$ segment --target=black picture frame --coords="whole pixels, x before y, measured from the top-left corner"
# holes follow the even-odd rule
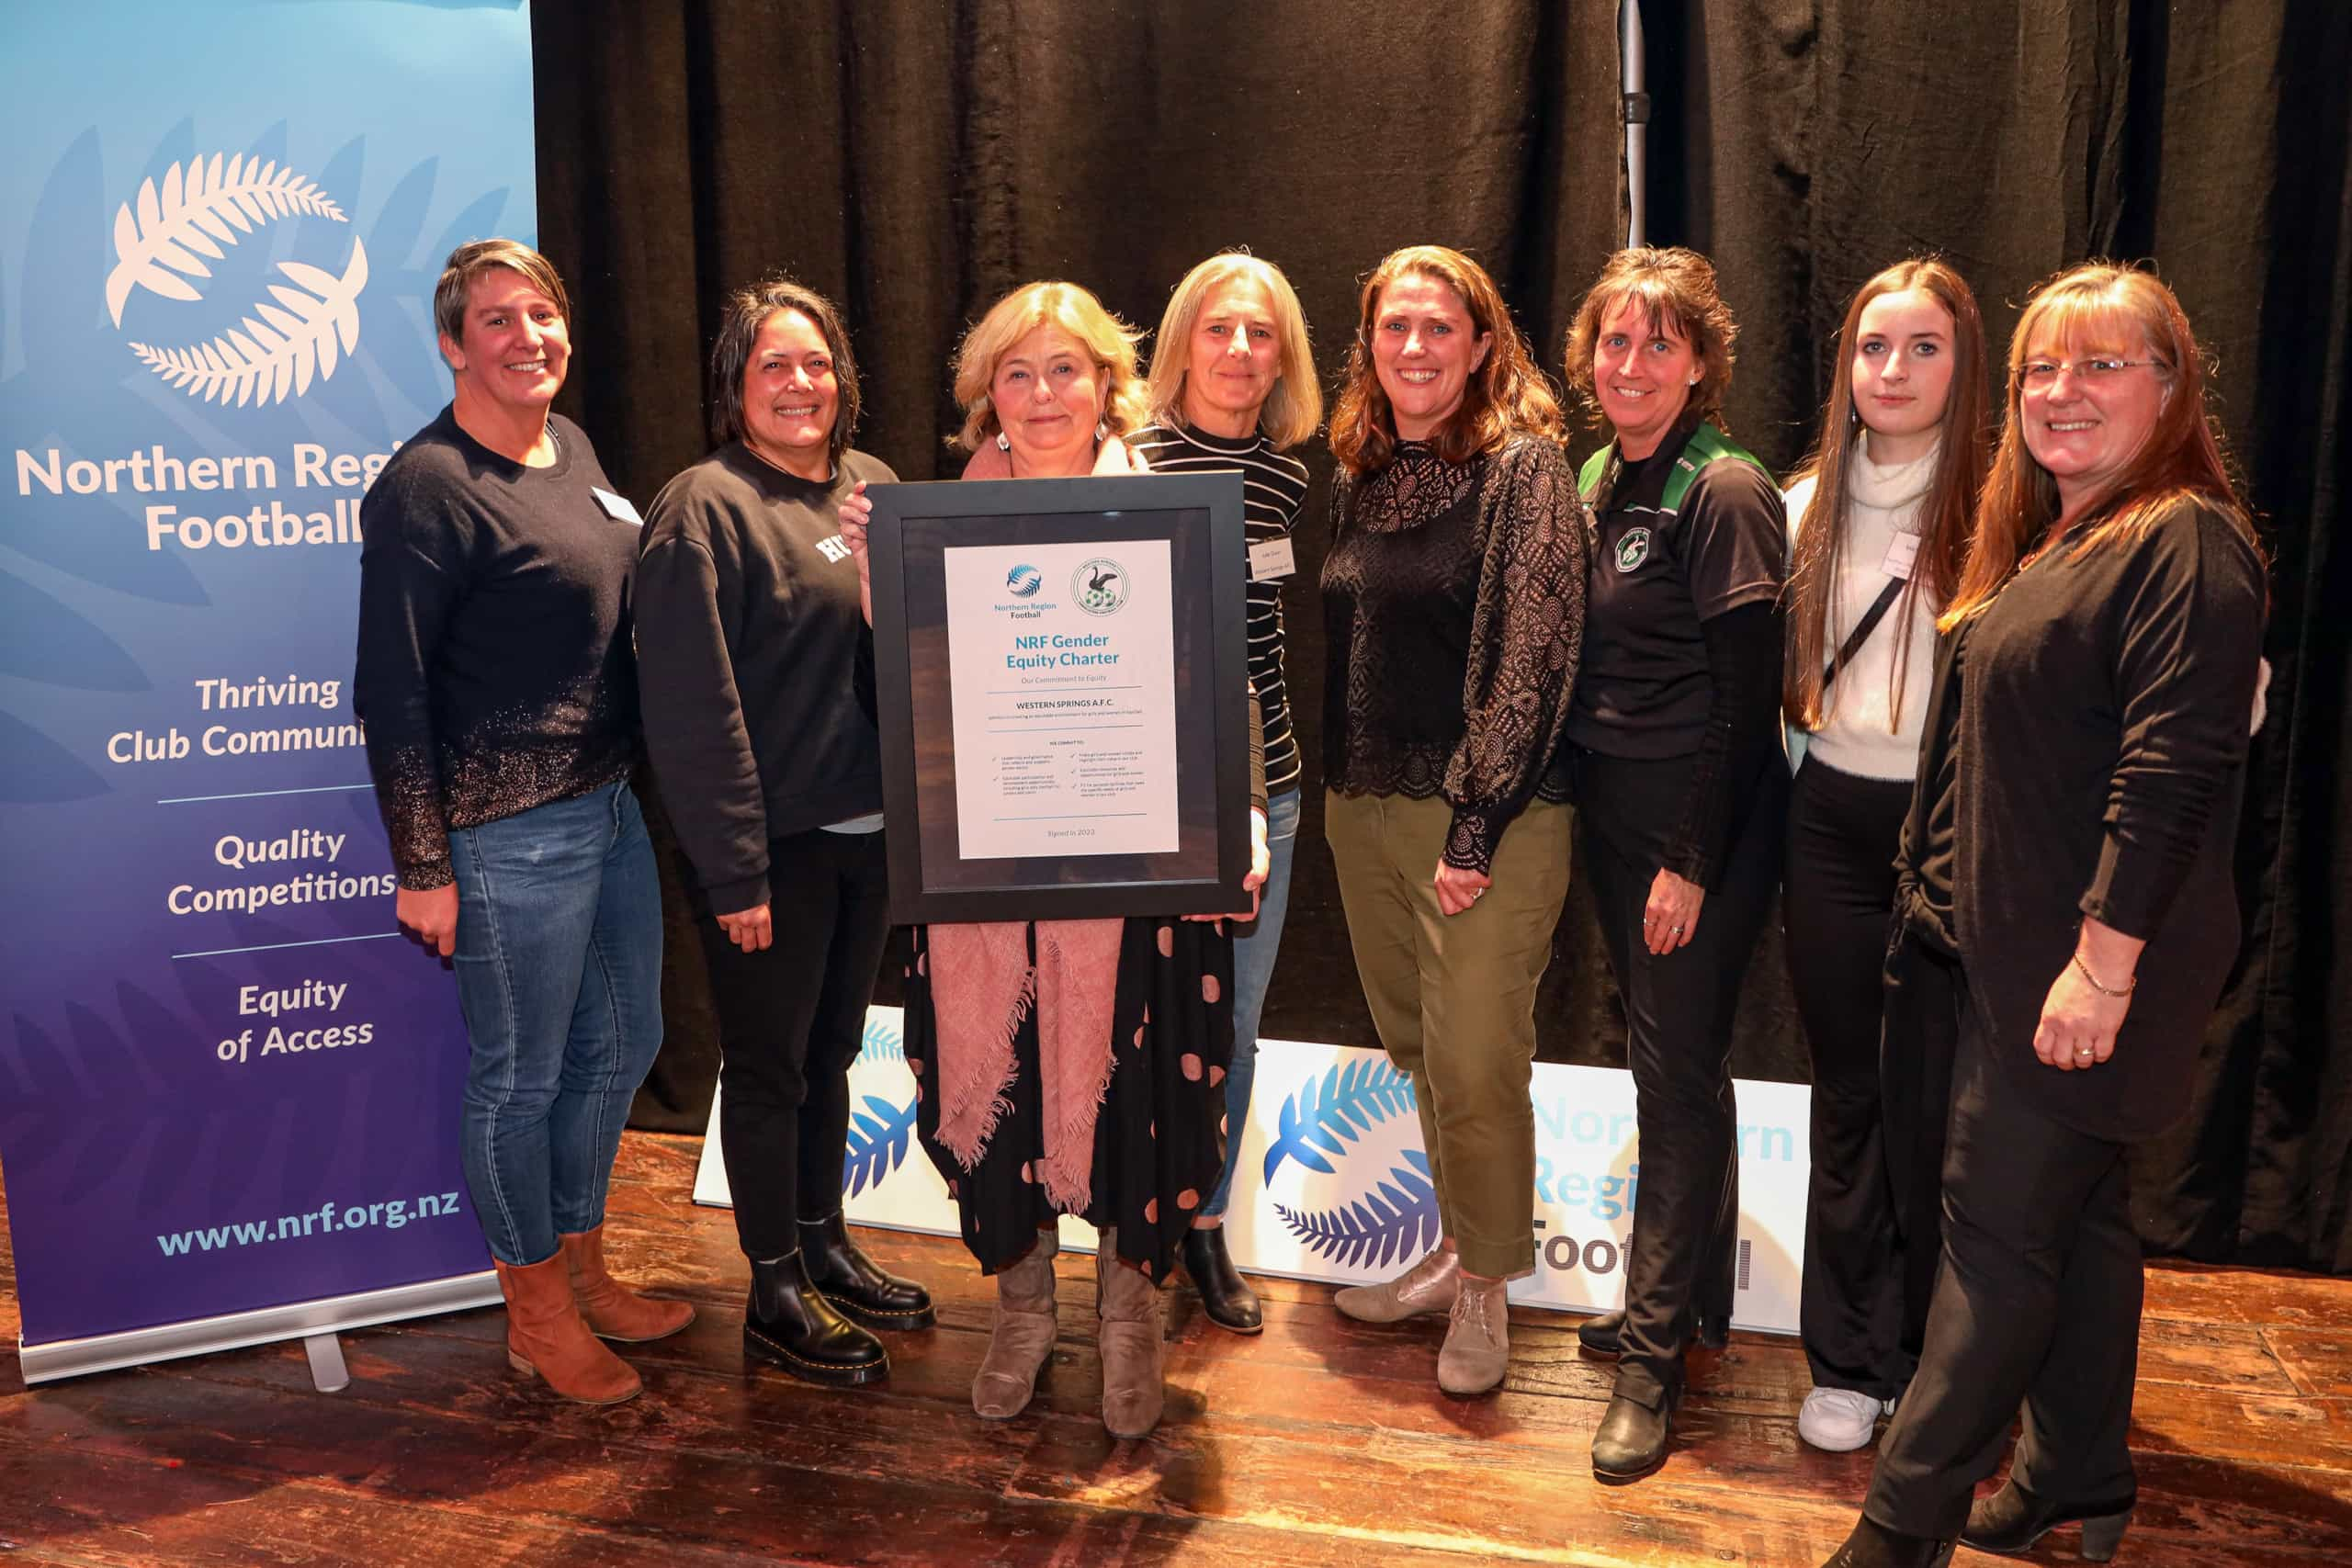
[[[1246,621],[1247,550],[1239,470],[1221,472],[872,485],[868,545],[891,919],[899,924],[1229,913],[1248,910],[1250,784]],[[1164,853],[967,859],[957,852],[952,686],[948,678],[944,550],[953,546],[1104,545],[1160,538],[1170,542],[1179,849]]]

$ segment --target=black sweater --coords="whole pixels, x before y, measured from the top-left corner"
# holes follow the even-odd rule
[[[2266,595],[2256,553],[2225,517],[2183,502],[2137,536],[2078,551],[2084,525],[2017,573],[1940,654],[1928,718],[1929,744],[1949,734],[1957,766],[1923,772],[1897,868],[1913,887],[1935,868],[1933,820],[1950,816],[1951,909],[1969,989],[2013,1083],[2053,1119],[2093,1135],[2124,1142],[2154,1134],[2186,1109],[2203,1030],[2238,950],[2240,922],[2232,868]],[[2040,1063],[2031,1043],[2050,987],[2069,964],[2084,915],[2147,942],[2112,1060],[2095,1072],[2059,1072]],[[1940,777],[1952,798],[1931,799]]]
[[[550,468],[532,468],[492,452],[465,434],[448,408],[395,454],[361,502],[363,542],[354,707],[366,725],[368,761],[401,887],[426,891],[451,883],[447,834],[589,792],[629,776],[638,745],[638,690],[629,634],[630,587],[640,530],[628,503],[614,496],[589,442],[573,423],[551,415],[558,457]]]
[[[1406,443],[1387,467],[1364,476],[1340,475],[1332,495],[1333,538],[1321,575],[1328,659],[1323,740],[1326,785],[1342,795],[1442,795],[1453,807],[1445,863],[1484,874],[1506,829],[1532,798],[1565,801],[1568,786],[1559,740],[1576,679],[1585,611],[1587,519],[1563,452],[1547,439],[1521,435],[1498,452],[1453,465],[1420,443]]]
[[[881,809],[879,746],[873,707],[871,637],[861,610],[857,564],[839,537],[837,508],[854,484],[895,481],[892,469],[862,451],[846,452],[830,482],[813,483],[778,469],[736,441],[676,476],[655,500],[648,518],[638,582],[639,661],[649,751],[681,841],[714,913],[735,913],[770,900],[768,842]]]

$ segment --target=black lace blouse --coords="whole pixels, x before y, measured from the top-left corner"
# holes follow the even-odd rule
[[[1565,761],[1558,744],[1577,664],[1586,605],[1587,521],[1563,450],[1541,437],[1518,437],[1501,450],[1456,465],[1419,443],[1402,444],[1389,465],[1365,476],[1338,475],[1332,500],[1333,540],[1320,578],[1329,655],[1322,733],[1326,784],[1343,795],[1388,794],[1421,798],[1441,795],[1454,809],[1444,859],[1456,867],[1487,872],[1503,831],[1531,799],[1566,800]]]

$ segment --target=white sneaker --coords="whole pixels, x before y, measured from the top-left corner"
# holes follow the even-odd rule
[[[1874,1438],[1879,1416],[1892,1412],[1894,1401],[1880,1400],[1855,1391],[1816,1386],[1806,1395],[1798,1418],[1798,1434],[1810,1446],[1828,1451],[1849,1451],[1867,1447]]]

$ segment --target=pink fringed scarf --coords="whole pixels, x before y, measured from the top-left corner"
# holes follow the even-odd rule
[[[1036,963],[1032,969],[1023,922],[940,924],[928,928],[928,975],[938,1043],[939,1141],[967,1171],[978,1165],[1004,1111],[1017,1071],[1013,1043],[1032,1005],[1037,1010],[1045,1154],[1036,1176],[1059,1212],[1082,1212],[1091,1200],[1093,1129],[1115,1065],[1112,1032],[1123,920],[1110,919],[1036,921]],[[991,444],[971,457],[962,479],[1012,478],[1011,456]],[[1115,436],[1102,442],[1092,470],[1097,474],[1143,471],[1144,467]]]

